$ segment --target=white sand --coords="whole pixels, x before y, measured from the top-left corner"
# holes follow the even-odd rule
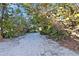
[[[47,39],[46,37],[41,35],[38,33],[31,33],[27,34],[23,36],[16,38],[15,39],[11,41],[9,40],[4,42],[0,42],[0,55],[6,56],[4,55],[9,56],[40,56],[40,55],[44,56],[42,55],[47,56],[52,56],[50,55],[55,56],[53,55],[58,56],[70,56],[74,55],[72,56],[78,55],[79,55],[79,54],[75,53],[75,52],[68,49],[60,46],[57,42],[52,41],[51,39]]]

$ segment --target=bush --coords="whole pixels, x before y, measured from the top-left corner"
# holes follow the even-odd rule
[[[11,19],[6,19],[8,20],[4,20],[2,24],[3,32],[3,37],[6,38],[12,38],[23,34],[26,33],[27,29],[27,25],[26,21],[25,21],[22,19],[17,20]],[[19,23],[19,21],[20,21],[20,22]]]
[[[13,37],[15,32],[14,27],[15,29],[14,22],[15,21],[13,21],[9,19],[8,20],[4,20],[3,23],[3,28],[2,26],[3,30],[4,37],[9,37],[9,38]]]
[[[34,13],[32,20],[31,18],[32,25],[31,32],[34,31],[39,32],[42,34],[47,35],[53,38],[61,39],[65,37],[67,33],[64,32],[61,28],[61,26],[63,28],[61,24],[60,26],[60,22],[59,24],[57,23],[55,22],[57,21],[53,22],[52,20],[48,19],[43,15],[39,16],[39,14],[37,15],[38,14],[35,15]],[[55,23],[56,23],[56,24],[55,25]],[[58,27],[57,28],[57,26],[58,26]],[[60,29],[61,29],[61,30],[60,31]],[[38,31],[36,31],[36,30],[37,30]],[[59,28],[59,27],[60,27],[60,28]]]

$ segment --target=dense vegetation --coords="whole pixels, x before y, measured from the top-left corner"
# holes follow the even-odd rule
[[[18,4],[7,4],[3,3],[5,4],[0,4],[0,11],[1,9],[0,14],[1,12],[0,16],[1,14],[0,19],[0,34],[1,38],[10,38],[18,36],[23,34],[28,30],[26,29],[27,27],[26,19],[22,16],[24,15],[21,15],[21,11],[20,10],[21,6],[20,8]],[[12,5],[14,6],[18,6],[15,8],[16,7],[12,7]],[[20,15],[19,16],[19,14],[20,14]]]
[[[3,38],[10,38],[18,36],[28,32],[40,32],[42,34],[47,35],[52,38],[60,39],[64,39],[65,37],[74,35],[78,37],[79,31],[79,8],[78,4],[74,4],[64,3],[59,4],[55,3],[53,4],[49,3],[51,4],[46,3],[40,4],[42,3],[36,4],[25,3],[21,4],[7,4],[3,3],[5,4],[0,4],[0,36]],[[13,6],[17,6],[16,8]]]
[[[31,27],[35,29],[33,30],[37,32],[39,31],[41,34],[45,34],[51,37],[59,39],[63,39],[68,36],[73,36],[74,38],[75,34],[78,38],[78,34],[76,33],[79,33],[78,31],[79,29],[79,8],[77,4],[66,4],[68,3],[60,4],[50,4],[44,3],[46,4],[23,4],[26,8],[27,6],[27,8],[29,15],[33,16],[30,18],[32,20],[30,22],[32,23]]]

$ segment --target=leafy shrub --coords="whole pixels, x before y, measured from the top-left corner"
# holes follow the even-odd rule
[[[3,30],[4,37],[9,37],[10,38],[14,36],[14,30],[15,26],[14,25],[14,21],[13,21],[9,19],[8,20],[4,20],[3,23],[3,28],[2,26]]]
[[[32,16],[34,17],[31,19],[31,21],[33,26],[32,26],[31,30],[37,30],[37,32],[40,32],[42,34],[47,35],[53,38],[61,39],[65,37],[66,35],[66,33],[62,30],[58,30],[60,29],[56,28],[57,23],[56,25],[51,21],[53,20],[47,19],[44,15],[38,16],[37,14]],[[60,25],[59,23],[58,25]],[[60,27],[61,29],[61,26]]]
[[[15,22],[17,22],[16,24],[15,33],[16,31],[15,35],[18,36],[26,33],[28,29],[27,22],[23,19],[20,18],[20,19]]]
[[[3,21],[3,27],[2,25],[3,31],[3,37],[6,38],[10,38],[21,35],[25,33],[27,29],[26,26],[27,28],[26,22],[22,19],[17,20],[17,23],[15,20],[11,19],[8,19]],[[20,22],[19,23],[19,21],[20,21]]]

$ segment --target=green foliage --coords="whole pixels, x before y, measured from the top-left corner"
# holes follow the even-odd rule
[[[1,20],[0,20],[0,33],[1,33],[0,35],[4,38],[11,38],[25,34],[27,32],[27,22],[25,21],[25,18],[21,16],[18,16],[18,14],[21,14],[21,10],[19,9],[19,7],[15,10],[12,9],[12,7],[11,7],[11,10],[10,9],[8,9],[10,7],[11,4],[7,4],[5,3],[4,4],[2,3],[2,4],[0,4],[1,6],[2,11],[0,11],[1,12]],[[12,12],[8,12],[12,10]],[[11,14],[10,17],[9,14]],[[16,4],[17,7],[17,4]],[[22,8],[20,7],[20,8]],[[13,5],[13,4],[12,4]],[[15,11],[15,12],[14,11]]]
[[[7,21],[5,20],[3,21],[3,25],[2,29],[3,27],[3,32],[5,37],[10,37],[10,38],[14,36],[14,27],[15,29],[14,25],[14,21],[13,21],[9,19]]]
[[[0,31],[3,37],[10,38],[21,35],[27,32],[28,28],[29,30],[29,32],[40,32],[41,34],[45,34],[51,37],[59,39],[62,39],[67,36],[71,34],[71,31],[65,30],[67,29],[72,30],[76,28],[78,25],[79,27],[79,13],[78,11],[79,7],[77,5],[70,3],[71,4],[67,3],[59,3],[51,4],[45,3],[41,4],[43,3],[36,4],[26,3],[21,3],[23,4],[18,4],[18,8],[15,10],[13,10],[12,9],[12,13],[7,11],[11,11],[11,10],[8,9],[9,5],[8,7],[9,4],[0,4],[0,8],[3,8],[3,12],[0,14],[2,14],[0,22],[1,31]],[[23,12],[27,12],[26,13],[29,17],[30,15],[28,25],[26,21],[26,20],[22,15],[23,15],[22,11],[23,10],[18,9],[20,8],[24,8],[24,11]],[[22,16],[17,16],[19,15],[22,14],[20,15]],[[8,15],[11,14],[11,16]],[[16,3],[15,5],[17,5]]]
[[[23,34],[26,33],[28,28],[27,27],[27,23],[24,19],[20,17],[19,21],[17,18],[16,23],[16,27],[15,31],[16,31],[15,35],[18,36]]]
[[[33,26],[32,25],[32,29],[36,30],[43,34],[50,35],[48,36],[53,37],[58,39],[62,39],[70,34],[68,33],[70,32],[64,30],[67,29],[68,29],[77,25],[79,22],[78,21],[78,17],[77,18],[75,14],[77,14],[77,16],[79,15],[77,13],[78,7],[74,4],[60,3],[62,4],[37,4],[36,7],[33,7],[32,4],[28,10],[29,13],[32,17],[31,21]],[[56,24],[54,23],[57,22]],[[73,24],[74,23],[75,23],[77,24]],[[75,25],[73,26],[71,25]],[[29,12],[30,11],[32,12]]]
[[[6,20],[8,21],[4,20],[3,23],[3,27],[2,25],[3,30],[3,34],[5,38],[10,38],[24,34],[26,30],[26,26],[27,26],[25,21],[21,19],[16,21],[18,22],[18,23],[15,22],[15,20],[11,19]],[[21,21],[19,22],[17,21]],[[25,29],[25,30],[24,31],[24,29]]]

